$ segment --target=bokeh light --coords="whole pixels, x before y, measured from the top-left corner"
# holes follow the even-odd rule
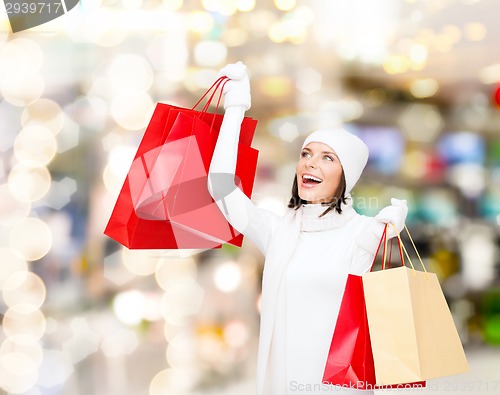
[[[458,43],[461,39],[462,37],[462,32],[460,28],[458,26],[454,25],[447,25],[443,27],[442,32],[447,36],[448,36],[450,41],[454,44]]]
[[[235,291],[239,286],[241,282],[241,270],[236,262],[226,262],[217,266],[214,273],[214,282],[217,288],[222,291],[227,293]]]
[[[427,163],[429,159],[428,155],[424,152],[415,149],[410,151],[405,155],[403,163],[401,169],[402,174],[403,174],[410,179],[420,179],[424,177],[427,173]]]
[[[1,92],[6,101],[17,106],[24,106],[28,105],[41,97],[45,87],[45,83],[43,77],[39,74],[34,74],[25,76],[17,78],[13,78],[1,83]]]
[[[398,74],[406,72],[409,68],[411,63],[409,59],[405,56],[401,55],[390,55],[386,60],[383,65],[384,71],[388,74]]]
[[[14,335],[6,338],[2,343],[0,347],[0,358],[5,355],[13,353],[22,355],[28,358],[30,363],[35,367],[35,369],[39,367],[42,362],[43,356],[43,351],[42,347],[40,343],[29,336],[21,335]],[[29,371],[25,373],[32,373]]]
[[[71,320],[70,324],[72,335],[69,339],[65,340],[62,344],[62,349],[65,354],[68,355],[73,363],[77,363],[83,360],[90,355],[98,351],[101,338],[100,338],[99,334],[90,327],[89,322],[86,318],[77,316]],[[49,331],[49,319],[48,323],[47,334]]]
[[[425,66],[427,61],[428,55],[428,48],[423,45],[416,44],[411,46],[409,53],[409,57],[411,65],[411,70],[422,70]]]
[[[46,319],[43,313],[39,310],[35,310],[29,313],[21,313],[12,309],[8,309],[5,313],[3,320],[3,330],[6,336],[11,336],[20,335],[27,336],[35,340],[39,340],[44,334],[46,326]]]
[[[228,47],[237,47],[242,45],[249,40],[249,33],[245,30],[241,28],[233,28],[227,29],[222,38],[222,42]]]
[[[465,26],[464,31],[464,35],[467,40],[472,41],[481,41],[485,39],[487,35],[487,30],[485,25],[479,22],[470,22]]]
[[[171,368],[188,369],[196,364],[197,352],[196,339],[191,332],[181,332],[170,339],[166,352],[166,359],[168,364]]]
[[[434,96],[438,92],[439,86],[438,82],[434,79],[430,78],[424,79],[417,79],[412,82],[410,86],[410,91],[413,96],[417,98],[425,98]]]
[[[76,41],[82,41],[95,44],[104,47],[111,47],[120,44],[127,36],[127,32],[124,26],[131,28],[139,25],[139,17],[134,23],[130,23],[134,10],[127,10],[130,14],[118,15],[113,12],[107,7],[103,7],[99,12],[83,13],[83,22],[77,30],[72,32]],[[87,26],[93,26],[89,29],[85,28]]]
[[[39,124],[31,124],[24,127],[18,135],[14,144],[14,154],[20,163],[28,167],[42,167],[47,165],[53,158],[57,151],[57,142],[52,132],[44,126]]]
[[[109,153],[109,160],[103,172],[103,181],[108,191],[113,192],[118,191],[122,186],[134,157],[136,152],[136,147],[128,146],[118,146],[111,149]]]
[[[107,333],[103,338],[101,344],[101,348],[104,354],[108,357],[116,357],[128,355],[132,354],[137,348],[139,344],[138,338],[135,331],[128,329],[123,328]]]
[[[320,90],[322,82],[322,77],[320,73],[312,68],[308,68],[300,71],[297,75],[296,84],[297,89],[307,95],[314,93]]]
[[[223,15],[227,16],[231,16],[235,14],[236,10],[236,5],[234,0],[202,0],[202,4],[204,8],[208,11],[217,12]]]
[[[125,129],[130,130],[137,130],[145,128],[149,122],[154,109],[154,104],[150,95],[144,92],[138,91],[125,91],[120,93],[112,99],[111,110],[112,116],[118,124]]]
[[[214,21],[210,13],[205,12],[201,11],[196,11],[189,14],[187,24],[188,22],[188,28],[192,31],[199,34],[205,34],[209,32],[213,29],[214,25]]]
[[[296,5],[296,0],[274,0],[275,5],[277,9],[284,11],[289,11],[295,7]]]
[[[487,84],[491,84],[495,83],[500,82],[500,63],[496,63],[483,68],[479,71],[479,79],[482,83]]]
[[[38,373],[36,370],[30,373],[22,374],[26,371],[23,366],[27,359],[23,355],[7,354],[4,358],[0,359],[0,377],[1,387],[11,394],[23,394],[25,393],[35,386],[38,378]],[[14,373],[10,373],[8,366],[12,364],[13,362],[15,367],[21,367],[21,370]]]
[[[149,387],[149,395],[163,395],[166,393],[182,393],[188,390],[192,386],[193,382],[191,378],[184,370],[172,368],[168,368],[157,373],[152,380]]]
[[[11,192],[10,187],[6,184],[1,184],[0,187],[0,225],[7,226],[13,225],[19,222],[28,216],[31,210],[31,203],[28,201],[21,200]]]
[[[183,282],[183,279],[189,280],[195,278],[197,272],[196,263],[193,258],[186,258],[182,259],[163,259],[159,262],[155,272],[155,277],[156,281],[161,288],[166,291],[172,286],[174,286],[179,280]]]
[[[206,67],[210,67],[221,66],[225,62],[227,55],[227,48],[221,42],[215,41],[203,41],[196,44],[194,50],[194,57],[195,61],[199,66]]]
[[[9,80],[14,80],[18,81],[25,77],[33,75],[39,71],[43,63],[43,53],[39,45],[33,40],[25,38],[16,38],[0,45],[0,85]]]
[[[200,308],[204,293],[203,290],[196,281],[187,278],[178,280],[175,284],[170,285],[163,295],[162,304],[162,314],[166,321],[176,325],[183,325],[190,316],[198,312]]]
[[[252,11],[255,7],[255,0],[236,0],[236,4],[237,10],[243,12],[247,12]]]
[[[9,240],[11,248],[24,259],[28,261],[35,261],[45,256],[49,251],[52,245],[52,234],[48,225],[43,221],[37,218],[27,218],[12,227]]]
[[[136,10],[142,6],[143,4],[143,0],[121,0],[122,3],[125,8],[131,10]]]
[[[142,56],[131,54],[120,54],[122,55],[115,56],[106,71],[107,78],[109,79],[112,88],[114,92],[131,91],[145,91],[149,90],[153,83],[153,71],[148,61]]]
[[[30,313],[41,307],[45,300],[46,294],[46,290],[44,282],[39,276],[32,272],[18,272],[20,271],[14,273],[4,281],[2,294],[5,304],[11,309],[20,313]]]
[[[287,78],[276,76],[271,77],[267,77],[260,80],[258,84],[258,89],[260,89],[263,94],[270,97],[276,98],[289,96],[293,92],[291,81]]]
[[[143,276],[147,276],[155,272],[156,266],[157,266],[158,258],[155,254],[155,251],[149,250],[131,250],[127,248],[122,248],[122,257],[124,266],[132,273],[136,275]]]
[[[62,385],[74,372],[74,367],[70,360],[68,355],[64,354],[62,351],[54,349],[44,350],[44,354],[41,366],[39,370],[39,378],[36,384],[44,389],[54,390]]]
[[[410,104],[401,115],[399,121],[402,131],[408,139],[413,141],[428,142],[434,141],[443,128],[444,124],[441,114],[436,106],[425,104]]]
[[[51,131],[55,135],[61,131],[64,125],[65,119],[65,115],[59,105],[55,101],[45,98],[40,98],[24,108],[21,118],[22,125],[25,126],[32,122],[40,123]]]
[[[226,324],[224,328],[224,337],[226,341],[230,346],[235,347],[241,347],[245,345],[249,339],[250,335],[248,326],[244,322],[237,320],[233,320]]]
[[[284,124],[280,126],[278,130],[279,136],[282,140],[289,142],[291,142],[298,138],[300,134],[298,128],[298,126],[294,123],[289,122],[285,122]]]
[[[136,325],[143,321],[145,300],[143,294],[137,290],[131,290],[129,291],[123,292],[116,295],[113,301],[113,310],[117,318],[122,322],[128,325]]]
[[[24,273],[28,270],[27,262],[23,259],[10,248],[0,247],[0,290],[3,290],[5,280],[15,273],[18,272]]]
[[[8,183],[9,189],[13,195],[20,200],[28,202],[33,202],[39,200],[45,196],[50,189],[51,181],[51,177],[50,173],[46,167],[40,167],[34,168],[28,167],[19,163],[12,168],[8,178]]]
[[[175,11],[181,9],[184,3],[184,0],[162,0],[163,7],[169,11]]]
[[[14,375],[25,376],[31,374],[36,373],[38,367],[36,363],[31,359],[27,356],[21,353],[17,352],[10,352],[0,356],[0,363],[6,371],[10,374]]]

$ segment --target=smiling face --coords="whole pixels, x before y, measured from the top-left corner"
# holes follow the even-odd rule
[[[312,142],[302,149],[299,160],[296,166],[297,182],[299,197],[309,203],[316,203],[331,202],[335,195],[341,179],[342,173],[342,166],[336,154],[328,145],[317,142]]]

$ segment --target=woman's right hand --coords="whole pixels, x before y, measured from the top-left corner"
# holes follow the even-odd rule
[[[218,76],[220,77],[225,76],[230,79],[225,83],[223,92],[224,96],[224,108],[236,106],[241,106],[248,110],[251,106],[250,84],[247,72],[247,67],[240,61],[236,63],[226,65],[219,71]]]

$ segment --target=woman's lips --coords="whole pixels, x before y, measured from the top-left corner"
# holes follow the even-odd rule
[[[318,184],[308,183],[302,182],[302,187],[305,188],[313,188],[319,185],[319,182]]]
[[[303,174],[301,178],[302,180],[302,182],[301,183],[303,188],[313,188],[321,184],[322,180],[322,179],[318,177],[311,174]],[[307,182],[305,181],[310,180],[312,179],[317,181],[311,181]]]

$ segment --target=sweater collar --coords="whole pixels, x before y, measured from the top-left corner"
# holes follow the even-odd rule
[[[329,207],[321,204],[307,204],[301,206],[302,213],[301,224],[301,232],[312,232],[328,230],[339,227],[346,223],[355,213],[355,212],[352,206],[352,199],[350,195],[346,195],[346,204],[342,204],[342,214],[338,214],[335,210],[332,210],[322,217],[319,216]]]

